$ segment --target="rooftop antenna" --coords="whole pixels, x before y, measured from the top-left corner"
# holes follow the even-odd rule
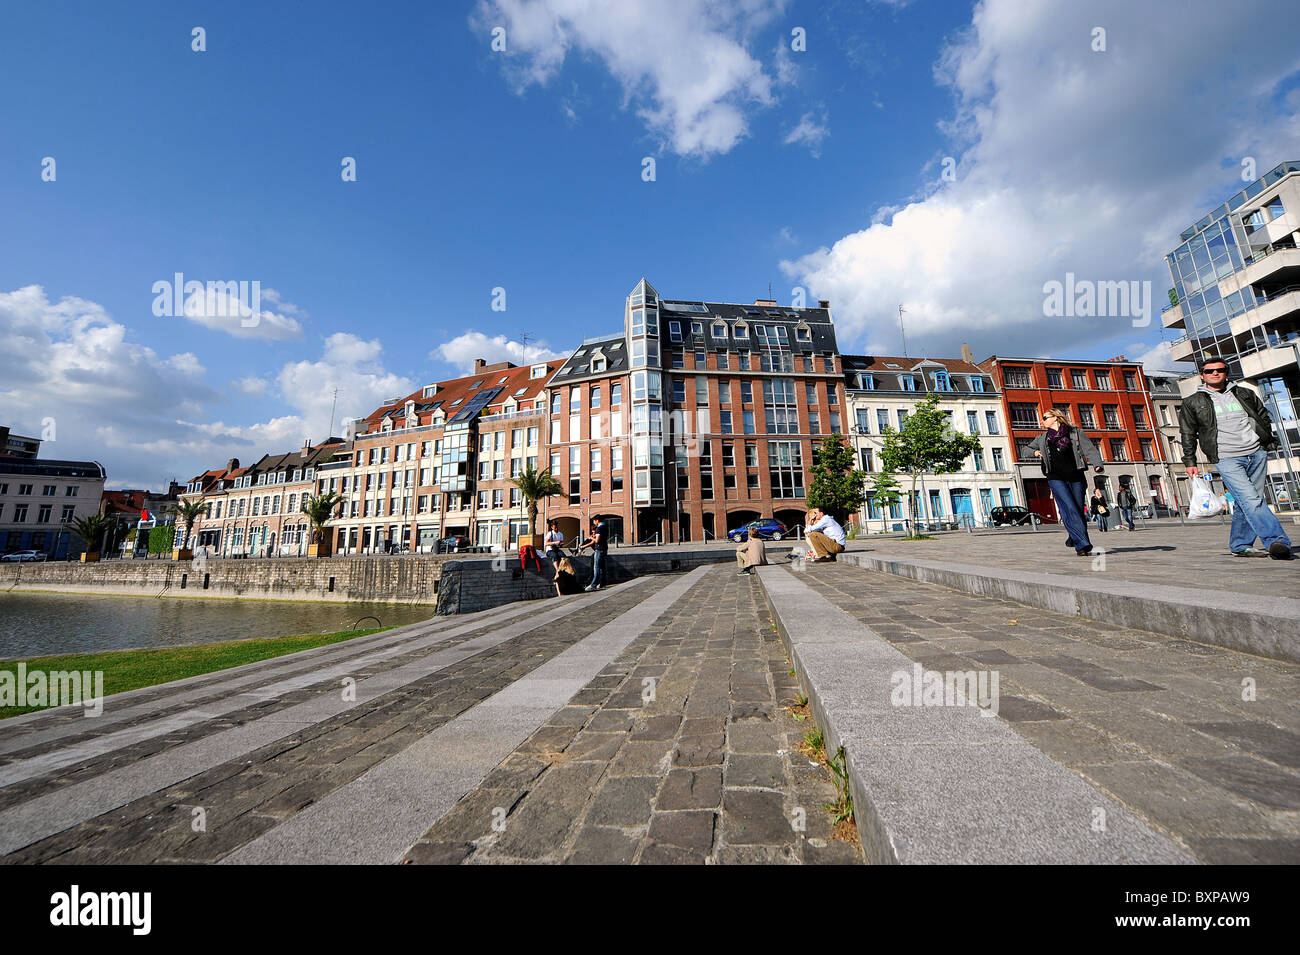
[[[327,438],[333,436],[333,427],[337,402],[337,398],[340,390],[336,387],[333,390],[333,400],[331,410],[331,415],[329,427],[327,434]]]
[[[522,353],[521,360],[521,364],[528,364],[527,347],[529,336],[526,330],[520,334],[520,340]]]
[[[769,280],[768,287],[769,294],[768,299],[770,302],[772,299],[772,285]]]
[[[903,304],[901,302],[898,307],[899,316],[900,332],[902,337],[903,357],[908,358],[905,334],[903,319],[903,315],[905,311]]]

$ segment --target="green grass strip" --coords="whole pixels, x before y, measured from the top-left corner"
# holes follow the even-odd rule
[[[66,670],[92,671],[103,670],[104,696],[185,678],[297,652],[391,629],[385,627],[320,634],[308,634],[266,639],[259,638],[180,647],[108,651],[98,653],[35,657],[24,660],[28,672],[35,670],[53,671]],[[0,720],[47,707],[33,706],[0,706]],[[18,660],[0,661],[0,670],[7,670],[16,676]]]

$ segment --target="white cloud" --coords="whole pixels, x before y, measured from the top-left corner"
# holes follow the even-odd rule
[[[331,409],[334,405],[334,389],[339,389],[333,422],[333,435],[342,434],[342,424],[347,418],[366,415],[390,398],[407,395],[416,388],[415,382],[387,371],[381,365],[382,346],[378,340],[367,341],[349,333],[335,333],[326,339],[321,360],[292,362],[283,366],[277,378],[280,393],[286,403],[299,412],[297,419],[301,429],[297,443],[308,437],[315,442],[329,436]]]
[[[905,303],[908,345],[912,354],[954,354],[964,340],[978,353],[1053,354],[1114,347],[1109,342],[1130,340],[1135,330],[1127,319],[1045,319],[1043,284],[1072,272],[1080,279],[1151,281],[1154,301],[1146,346],[1155,342],[1168,276],[1163,260],[1182,230],[1242,186],[1236,175],[1241,156],[1257,156],[1260,173],[1295,154],[1300,131],[1295,102],[1277,97],[1279,86],[1300,67],[1300,50],[1294,43],[1295,16],[1260,0],[1228,7],[1205,0],[1184,4],[1173,18],[1166,9],[1114,0],[1085,5],[986,0],[976,7],[970,27],[945,51],[935,69],[936,79],[952,91],[955,111],[941,127],[950,137],[956,180],[942,180],[942,155],[927,157],[929,184],[900,206],[883,206],[864,227],[794,261],[781,263],[787,274],[833,306],[843,348],[894,353],[899,349],[897,304]],[[1106,25],[1109,52],[1091,51],[1092,28]],[[1245,34],[1241,22],[1273,23],[1277,28]]]
[[[755,31],[770,23],[785,8],[785,0],[746,0],[739,4],[710,0],[621,0],[617,3],[585,0],[481,0],[472,24],[476,32],[487,37],[495,26],[504,26],[508,45],[502,63],[521,92],[532,84],[545,85],[556,75],[571,52],[600,59],[622,87],[626,104],[632,104],[650,131],[680,155],[704,158],[730,151],[748,132],[746,109],[773,103],[773,80],[746,48]],[[778,79],[792,74],[778,65]]]
[[[266,379],[255,377],[248,377],[230,382],[231,389],[240,394],[253,397],[262,397],[266,395],[270,384]]]
[[[562,358],[567,354],[553,351],[545,340],[531,343],[525,348],[520,342],[511,340],[505,335],[488,336],[481,332],[470,331],[442,344],[429,353],[429,359],[448,362],[467,374],[472,371],[475,359],[481,358],[489,363],[509,361],[519,365]]]
[[[56,438],[42,447],[42,457],[98,460],[106,466],[110,487],[164,487],[169,479],[185,480],[234,456],[248,464],[267,453],[282,452],[300,446],[305,437],[320,440],[327,436],[334,387],[339,388],[335,432],[346,417],[367,414],[386,398],[414,391],[414,383],[381,367],[382,345],[341,332],[324,340],[321,360],[285,363],[277,376],[278,389],[290,412],[250,423],[205,420],[223,397],[203,381],[205,370],[189,351],[161,357],[153,349],[130,340],[130,332],[97,303],[70,296],[51,303],[42,287],[33,285],[0,294],[0,420],[20,433],[41,435],[43,420],[52,417]],[[234,391],[260,398],[270,390],[267,380],[250,376],[230,384]]]
[[[232,294],[224,288],[216,288],[214,283],[209,283],[202,294],[192,293],[184,302],[184,315],[187,320],[214,330],[224,332],[238,338],[269,340],[283,340],[301,336],[301,324],[293,318],[259,306],[269,301],[278,302],[280,297],[273,290],[261,289],[262,303],[255,301],[251,286],[247,293],[248,299],[241,302],[239,294]],[[298,308],[289,303],[289,308],[296,312]]]
[[[800,121],[786,136],[783,142],[787,145],[796,144],[807,145],[814,158],[819,158],[821,154],[821,146],[823,142],[829,135],[830,131],[826,124],[827,116],[823,110],[819,115],[811,112],[803,114]]]
[[[1142,364],[1145,372],[1149,374],[1176,374],[1185,375],[1194,368],[1191,364],[1175,362],[1171,357],[1169,342],[1161,341],[1148,349],[1144,343],[1137,343],[1129,347],[1137,356],[1129,359]]]

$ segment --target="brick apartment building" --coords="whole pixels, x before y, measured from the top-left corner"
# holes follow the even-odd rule
[[[177,546],[186,546],[222,557],[237,556],[260,557],[305,555],[310,538],[309,523],[299,508],[304,496],[314,493],[316,485],[315,469],[332,458],[341,445],[341,439],[334,438],[317,445],[306,445],[297,451],[264,456],[253,465],[241,468],[238,459],[230,459],[225,467],[207,471],[188,482],[180,499],[199,499],[209,504],[208,514],[194,524],[189,542],[182,542],[183,526],[177,528]]]
[[[558,519],[567,538],[581,534],[591,516],[605,516],[614,535],[632,542],[709,540],[759,517],[772,516],[790,525],[804,522],[806,479],[814,445],[831,432],[844,433],[844,397],[840,361],[828,301],[815,308],[787,308],[765,299],[751,305],[664,299],[642,278],[626,300],[623,330],[588,340],[568,357],[549,382],[549,465],[568,493],[547,503],[546,516]]]
[[[1000,357],[995,355],[980,363],[1000,389],[1013,444],[1015,464],[1025,491],[1026,506],[1039,513],[1058,516],[1046,481],[1043,477],[1039,463],[1027,446],[1042,431],[1041,412],[1051,406],[1068,411],[1072,423],[1082,428],[1098,449],[1107,467],[1103,474],[1090,473],[1092,485],[1103,489],[1112,503],[1120,485],[1131,484],[1138,501],[1163,503],[1173,499],[1160,440],[1154,430],[1156,417],[1141,364],[1119,358],[1106,361],[1072,361]]]
[[[464,534],[473,544],[510,547],[527,528],[525,505],[512,481],[525,467],[543,468],[546,411],[545,384],[558,365],[544,362],[519,367],[509,362],[487,363],[478,359],[472,375],[426,386],[410,395],[392,399],[349,428],[351,441],[317,471],[316,492],[338,492],[345,500],[341,516],[330,524],[335,554],[383,552],[393,545],[416,552],[433,552],[437,539]]]

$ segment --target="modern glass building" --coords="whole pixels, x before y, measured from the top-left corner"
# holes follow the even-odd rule
[[[1294,508],[1300,500],[1300,427],[1297,423],[1300,394],[1300,161],[1288,161],[1275,167],[1180,234],[1180,245],[1166,257],[1173,285],[1170,305],[1161,313],[1164,327],[1186,331],[1170,345],[1175,361],[1192,361],[1210,355],[1225,358],[1234,378],[1255,385],[1272,416],[1282,447],[1269,455],[1269,493],[1274,505]],[[1181,383],[1184,398],[1200,385],[1194,374]]]

